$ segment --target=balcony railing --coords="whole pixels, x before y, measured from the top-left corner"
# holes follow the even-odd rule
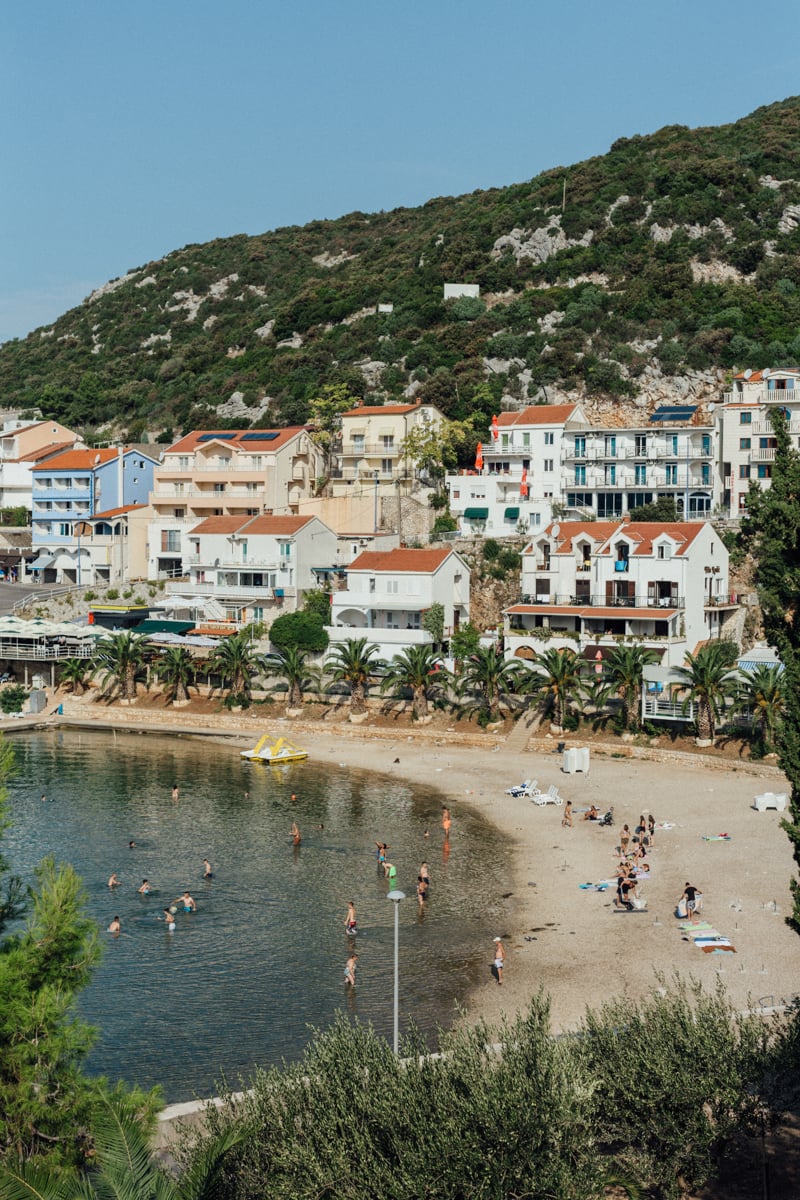
[[[183,562],[189,565],[200,566],[208,570],[223,569],[233,569],[241,571],[249,571],[254,569],[278,571],[282,565],[289,565],[286,560],[270,560],[254,558],[220,558],[209,555],[188,554],[183,556]]]
[[[383,482],[403,479],[407,477],[405,472],[401,470],[385,470],[378,468],[359,471],[355,468],[333,468],[330,473],[330,479],[348,482],[359,482],[365,484],[374,484],[376,472],[378,482]]]
[[[776,447],[769,447],[767,448],[760,448],[752,449],[750,453],[750,460],[756,462],[774,462],[776,454]]]
[[[522,603],[532,605],[568,606],[573,607],[613,607],[659,609],[684,608],[685,598],[675,592],[666,597],[655,597],[648,593],[635,595],[608,597],[604,594],[560,594],[552,593],[545,595],[541,594],[523,596]]]
[[[336,453],[342,457],[390,457],[394,458],[399,457],[400,451],[399,443],[395,442],[388,445],[378,442],[369,442],[358,445],[351,442],[346,442],[336,449]]]

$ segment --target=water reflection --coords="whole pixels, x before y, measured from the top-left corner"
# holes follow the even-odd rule
[[[501,888],[502,845],[494,828],[459,809],[449,841],[443,845],[440,794],[411,788],[400,781],[311,760],[278,770],[242,762],[233,748],[196,741],[99,733],[38,733],[16,741],[18,772],[11,785],[13,823],[4,845],[15,870],[31,878],[35,864],[48,852],[73,863],[86,883],[92,913],[102,929],[119,913],[122,933],[104,937],[105,956],[81,1003],[82,1012],[102,1030],[89,1064],[92,1070],[147,1086],[160,1082],[169,1101],[209,1092],[223,1071],[231,1082],[260,1064],[296,1057],[307,1038],[309,1025],[325,1027],[339,1008],[371,1021],[384,1035],[391,1035],[392,912],[385,896],[390,887],[376,859],[375,841],[388,841],[399,887],[409,895],[401,910],[401,1011],[428,1031],[451,1016],[454,1003],[485,968],[487,921]],[[414,893],[419,863],[440,856],[423,913]],[[170,933],[162,911],[187,889],[198,911],[178,911]],[[353,943],[359,955],[357,988],[343,987],[343,968]],[[358,908],[358,935],[349,939],[342,923],[351,897]],[[302,845],[292,846],[292,821],[302,830]],[[122,882],[111,894],[106,883],[114,871]],[[136,893],[144,877],[154,885],[149,894]],[[213,864],[213,878],[205,878],[204,858]]]

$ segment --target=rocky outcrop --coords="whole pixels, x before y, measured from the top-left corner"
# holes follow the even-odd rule
[[[516,227],[495,241],[491,253],[492,259],[500,259],[507,251],[511,253],[517,263],[528,260],[538,263],[543,263],[564,249],[576,246],[588,246],[594,237],[593,230],[589,230],[579,239],[569,239],[561,228],[561,215],[551,217],[547,226],[531,230]]]

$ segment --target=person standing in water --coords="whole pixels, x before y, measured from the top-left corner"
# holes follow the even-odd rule
[[[165,908],[163,911],[163,919],[167,927],[167,931],[174,932],[176,928],[176,924],[173,913],[170,908]]]
[[[206,857],[203,861],[203,869],[204,867],[203,878],[205,879],[209,879],[213,878],[213,874],[210,862]]]
[[[144,895],[149,895],[152,889],[147,878],[143,878],[141,886],[137,890],[138,893]]]
[[[350,936],[357,934],[357,921],[356,910],[353,900],[348,901],[348,908],[344,923],[347,935]]]
[[[449,807],[442,807],[442,829],[443,827],[445,841],[449,840],[451,825],[451,815]]]
[[[295,822],[293,822],[291,828],[291,837],[293,846],[300,846],[302,840],[299,828]]]
[[[108,880],[107,887],[112,889],[120,885],[120,880],[115,873],[112,873]]]
[[[172,787],[171,795],[173,803],[177,803],[179,799],[179,787],[177,783],[174,783]]]
[[[187,889],[183,894],[174,901],[174,904],[179,905],[183,907],[184,912],[196,912],[196,903]]]
[[[115,914],[106,932],[108,932],[114,935],[119,935],[121,931],[121,926],[119,916]]]
[[[355,987],[356,978],[356,972],[358,957],[357,953],[352,953],[348,959],[345,966],[344,973],[345,984],[350,986]]]

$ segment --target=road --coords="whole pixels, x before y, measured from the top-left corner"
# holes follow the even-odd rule
[[[13,608],[14,604],[22,600],[29,595],[34,595],[44,601],[52,591],[64,590],[60,587],[55,585],[31,585],[27,583],[21,583],[13,584],[0,581],[0,615],[8,614]]]

